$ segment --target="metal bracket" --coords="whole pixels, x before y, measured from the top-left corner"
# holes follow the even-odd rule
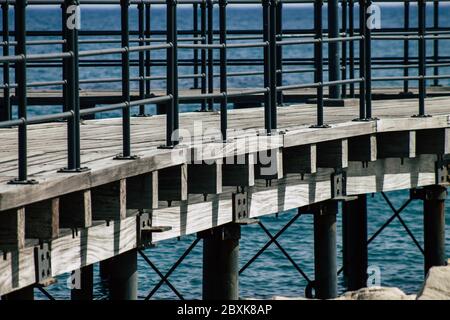
[[[435,166],[436,180],[436,184],[447,185],[450,181],[449,168],[450,162],[447,158],[442,160],[436,161]]]
[[[232,215],[233,221],[234,223],[245,224],[249,224],[254,223],[254,220],[249,218],[249,212],[248,193],[245,191],[242,192],[232,193],[232,210],[233,208]]]
[[[51,270],[51,248],[49,243],[41,243],[39,246],[34,248],[35,271],[36,277],[36,283],[44,283],[51,278],[52,273]]]
[[[447,197],[447,193],[445,189],[446,188],[440,187],[442,188],[428,188],[424,187],[426,188],[415,189],[411,189],[410,192],[410,198],[413,200],[428,200],[445,201]]]
[[[153,233],[160,233],[172,230],[172,227],[168,226],[152,226],[152,220],[151,213],[147,212],[143,212],[137,215],[137,246],[140,248],[145,248],[154,246],[152,242],[152,238]]]
[[[340,172],[336,172],[331,175],[331,198],[337,200],[342,200],[346,199],[346,185],[347,179],[346,172],[344,171],[338,171]]]

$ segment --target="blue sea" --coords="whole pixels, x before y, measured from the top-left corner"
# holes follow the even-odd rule
[[[397,219],[369,245],[369,266],[381,269],[381,286],[397,286],[408,293],[417,293],[423,279],[423,257]],[[240,277],[240,293],[243,298],[269,298],[274,295],[303,296],[306,282],[273,243]],[[306,273],[310,279],[314,279],[313,232],[312,216],[306,215],[301,217],[279,238],[279,242]],[[202,247],[201,242],[169,279],[186,299],[201,299]],[[82,7],[82,30],[120,30],[120,11],[113,7]],[[178,240],[166,241],[151,249],[145,252],[164,274],[196,237],[188,236]],[[228,6],[228,25],[230,29],[260,29],[262,24],[262,8],[251,6]],[[60,30],[60,9],[56,7],[39,7],[29,11],[27,30]],[[242,266],[270,239],[258,225],[243,227],[240,258]],[[310,6],[285,5],[283,29],[313,28],[313,12]],[[380,194],[368,198],[368,222],[369,236],[376,232],[393,213]],[[423,247],[422,206],[421,201],[413,201],[401,215],[419,242]],[[393,4],[381,6],[381,27],[386,28],[402,27],[403,23],[403,7]],[[139,296],[144,298],[160,278],[139,257]],[[403,53],[403,41],[373,41],[374,57],[401,57]],[[120,77],[120,68],[83,68],[80,73],[80,79],[96,79],[104,77]],[[62,79],[59,68],[37,68],[29,71],[30,81],[56,81]],[[263,217],[262,221],[273,235],[297,213],[290,211],[275,216]],[[229,87],[257,87],[263,84],[262,76],[229,78]],[[287,46],[283,51],[284,58],[313,57],[312,46]],[[59,299],[69,299],[70,293],[66,286],[67,274],[58,277],[58,283],[48,288],[49,292]],[[189,30],[192,25],[192,11],[190,7],[180,6],[178,13],[179,30]],[[152,30],[165,30],[165,12],[163,7],[152,6]],[[228,56],[233,59],[262,58],[262,49],[234,49]],[[285,74],[285,84],[312,83],[312,74]],[[107,294],[106,286],[99,278],[97,265],[95,271],[95,299],[105,299]],[[42,53],[62,50],[60,45],[29,46],[29,53]],[[408,191],[387,193],[398,209],[409,196]],[[441,26],[450,27],[450,5],[442,5],[439,12]],[[170,289],[163,285],[153,299],[171,299],[176,297]],[[120,83],[82,85],[86,89],[120,89]],[[61,107],[30,107],[29,114],[40,114],[54,112]],[[341,248],[341,214],[338,218],[338,266],[342,265]],[[135,7],[130,7],[130,30],[137,30],[137,11]],[[374,70],[373,76],[402,75],[402,70]],[[118,44],[107,45],[95,43],[82,45],[80,50],[116,47]],[[440,54],[450,57],[450,40],[440,41]],[[411,8],[411,26],[417,26],[417,7],[413,4]],[[230,67],[229,71],[262,70],[262,66],[250,67]],[[180,50],[179,59],[192,59],[192,50]],[[427,7],[427,25],[432,26],[432,7]],[[163,68],[156,67],[152,69],[152,75],[166,75]],[[417,55],[417,44],[411,40],[410,53],[413,57]],[[192,80],[180,80],[180,88],[192,87]],[[153,59],[165,59],[165,52],[152,52]],[[402,82],[389,82],[376,85],[401,87]],[[193,73],[190,67],[180,67],[179,74]],[[152,88],[164,88],[164,82],[153,81]],[[182,111],[193,110],[198,106],[181,106]],[[339,276],[339,291],[343,292],[343,277]],[[450,207],[447,206],[447,225],[450,226]],[[432,53],[432,42],[427,45],[428,54]],[[138,76],[138,70],[133,68],[131,76]],[[450,85],[449,80],[441,80],[442,85]],[[148,112],[154,112],[154,106],[148,106]],[[450,239],[450,230],[447,230],[447,245]],[[43,295],[37,292],[38,298],[46,299]],[[441,73],[448,73],[450,68],[443,69]],[[114,112],[102,116],[117,116]],[[218,14],[216,10],[215,15],[216,29]],[[109,59],[120,59],[116,54]],[[417,69],[411,69],[411,74],[416,74]],[[137,89],[137,82],[132,86]]]

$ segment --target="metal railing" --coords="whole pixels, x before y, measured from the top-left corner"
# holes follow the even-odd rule
[[[371,0],[340,0],[342,23],[339,31],[337,1],[328,1],[328,30],[324,30],[322,17],[324,1],[298,0],[207,0],[104,0],[80,1],[84,4],[115,4],[121,7],[121,31],[83,31],[67,25],[67,21],[80,5],[79,0],[19,0],[11,1],[1,0],[3,25],[3,55],[0,59],[3,69],[3,101],[0,128],[18,126],[18,178],[10,182],[18,184],[38,183],[27,178],[27,125],[67,119],[67,167],[60,172],[81,172],[89,169],[83,167],[80,158],[80,117],[115,110],[122,111],[123,150],[116,160],[132,160],[137,158],[132,152],[131,137],[131,108],[139,105],[139,115],[145,115],[145,104],[166,104],[166,136],[164,148],[174,148],[178,142],[177,131],[179,127],[179,103],[201,99],[201,111],[212,110],[215,103],[220,102],[220,124],[223,140],[227,138],[227,120],[228,100],[232,98],[264,95],[264,126],[268,135],[277,130],[277,107],[281,105],[284,91],[309,88],[316,90],[316,102],[317,111],[315,127],[327,128],[324,116],[324,88],[330,88],[329,97],[356,97],[355,90],[359,89],[359,114],[354,116],[361,121],[372,120],[372,82],[404,81],[404,92],[408,92],[410,81],[418,81],[418,116],[427,116],[425,105],[426,80],[432,80],[436,86],[439,79],[449,79],[450,74],[440,74],[440,69],[450,67],[450,56],[440,56],[439,41],[450,40],[450,28],[439,27],[438,12],[440,1],[434,1],[434,17],[433,28],[426,28],[426,0],[405,1],[405,27],[373,31],[366,25],[370,17]],[[38,116],[27,116],[28,88],[62,86],[63,112]],[[86,109],[80,109],[80,84],[111,83],[116,82],[122,84],[120,102]],[[55,4],[61,5],[62,32],[26,30],[27,6]],[[262,7],[262,30],[228,30],[227,25],[227,7],[238,4],[256,4]],[[283,30],[282,18],[283,4],[299,4],[308,4],[314,6],[314,29]],[[372,41],[404,41],[404,57],[372,57]],[[236,92],[229,91],[228,78],[262,74],[264,81],[263,87]],[[80,68],[97,66],[121,68],[121,77],[80,80]],[[29,82],[27,75],[29,68],[61,68],[64,78],[60,81]],[[193,5],[193,30],[177,30],[177,5]],[[166,30],[151,30],[151,5],[166,6]],[[314,46],[314,58],[283,58],[283,47]],[[230,49],[257,48],[263,50],[263,59],[228,59]],[[315,80],[311,83],[284,84],[283,74],[313,73]],[[200,94],[179,95],[179,79],[192,79]],[[62,45],[62,52],[27,54],[27,46]],[[403,76],[372,77],[373,69],[390,69],[403,69]],[[165,80],[166,95],[152,96],[151,81]],[[79,50],[80,44],[121,44],[120,48],[107,48],[92,50]],[[130,30],[130,5],[136,5],[138,12],[138,31]],[[263,66],[263,71],[228,72],[229,66]],[[417,3],[418,24],[414,29],[410,24],[410,3]],[[12,88],[17,98],[18,110],[17,118],[13,120],[11,104]],[[178,50],[193,50],[193,60],[179,60]],[[418,56],[413,58],[409,53],[410,41],[418,41]],[[139,82],[139,99],[131,99],[131,86],[133,82]],[[166,50],[166,61],[151,58],[150,52]],[[152,76],[152,66],[165,66],[165,75]],[[193,74],[179,74],[179,65],[193,66]],[[213,11],[218,6],[219,30],[214,30]],[[14,31],[9,30],[10,7],[14,8]],[[434,43],[433,56],[426,55],[426,41]],[[120,54],[120,60],[88,59]],[[342,57],[338,61],[333,57],[338,49],[338,45],[342,45]],[[354,27],[356,4],[359,12],[359,28]],[[287,65],[306,66],[311,68],[283,69]],[[10,82],[10,68],[15,69],[15,83]],[[219,78],[219,92],[214,92],[214,78]],[[85,36],[102,36],[108,38],[96,39],[81,39]],[[138,76],[132,76],[130,70],[138,66]],[[328,46],[329,59],[323,56],[324,46]],[[29,40],[30,37],[49,37],[45,40]],[[418,69],[418,75],[411,75],[410,69]],[[131,53],[138,53],[138,59],[131,59]],[[433,68],[433,75],[427,75],[427,68]],[[16,50],[13,56],[9,54],[11,46]],[[328,81],[323,79],[328,66]],[[214,72],[214,66],[219,66],[219,73]],[[217,49],[219,58],[213,56]],[[59,40],[51,39],[62,36]]]

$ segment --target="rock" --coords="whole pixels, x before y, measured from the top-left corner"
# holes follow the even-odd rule
[[[392,287],[394,288],[386,287],[372,287],[368,288],[364,288],[354,291],[347,292],[342,296],[339,297],[335,300],[412,300],[416,299],[416,295],[406,295],[403,291],[398,288]]]
[[[418,294],[417,300],[450,300],[450,269],[449,265],[444,267],[433,267],[429,270],[422,288]]]

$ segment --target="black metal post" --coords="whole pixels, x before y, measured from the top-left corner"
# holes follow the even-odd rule
[[[366,31],[365,8],[365,0],[359,0],[359,34],[363,37],[359,42],[359,75],[362,80],[359,85],[359,119],[363,120],[366,119],[366,105],[365,107],[366,93],[365,94],[367,82],[366,75],[366,44],[365,46],[366,38]]]
[[[270,88],[271,96],[270,94],[271,102],[270,100],[271,118],[271,130],[277,130],[277,43],[277,23],[276,19],[277,15],[277,0],[270,0],[270,11],[269,24],[270,36],[269,41],[270,67]]]
[[[329,77],[329,81],[336,81],[340,80],[340,61],[339,42],[330,42],[328,45],[328,61]],[[339,15],[338,0],[330,0],[327,2],[328,10],[328,38],[339,38]],[[341,99],[340,85],[333,85],[329,87],[329,99]]]
[[[196,39],[198,37],[198,4],[194,2],[193,7],[193,35]],[[198,49],[195,48],[193,51],[193,72],[196,76],[197,75],[199,70],[199,60]],[[199,86],[199,82],[197,77],[194,77],[194,84],[193,88],[198,90]],[[195,39],[194,44],[200,43],[196,40]]]
[[[355,62],[354,51],[355,53],[354,47],[355,49],[354,41],[350,41],[349,46],[349,78],[354,80],[355,76]],[[348,2],[349,18],[349,37],[353,37],[354,35],[354,2],[353,0],[349,0]],[[351,99],[355,97],[355,85],[356,84],[352,83],[349,86],[350,95]]]
[[[323,97],[323,38],[323,18],[322,14],[323,6],[323,0],[319,0],[314,2],[314,19],[315,37],[316,41],[314,45],[315,67],[315,78],[314,82],[318,84],[317,89],[317,120],[316,127],[324,127],[324,119],[323,108],[324,104]]]
[[[347,41],[343,41],[342,43],[342,47],[341,72],[341,79],[346,81],[347,77],[347,45],[348,45]],[[347,37],[347,2],[346,0],[342,0],[341,4],[342,12],[342,22],[341,31],[344,37]],[[347,89],[346,84],[342,84],[342,90],[341,94],[344,99],[346,97],[346,93]]]
[[[227,37],[227,14],[226,12],[227,0],[219,0],[219,26],[220,42],[221,46],[220,51],[220,90],[223,95],[221,99],[220,108],[220,112],[221,132],[223,141],[227,140],[227,80],[227,51],[226,47]]]
[[[206,94],[207,90],[207,81],[206,77],[207,71],[207,59],[206,50],[202,48],[201,53],[201,71],[202,75],[201,80],[201,92],[202,94]],[[206,33],[207,17],[206,4],[207,3],[203,2],[200,4],[201,20],[201,29],[200,31],[202,40],[201,41],[202,44],[207,44]],[[201,105],[201,111],[206,111],[206,100],[202,100]]]
[[[276,29],[277,39],[282,42],[283,39],[283,3],[280,1],[276,1]],[[277,86],[283,86],[283,46],[276,46],[276,58],[277,64],[276,68],[277,72]],[[277,92],[277,105],[280,106],[283,104],[283,93],[281,90]]]
[[[314,220],[314,244],[315,266],[315,297],[319,299],[329,299],[337,297],[337,267],[336,244],[336,224],[337,202],[331,200],[313,206]]]
[[[111,259],[109,280],[110,292],[110,300],[137,300],[137,250],[134,249],[121,254]]]
[[[3,82],[4,86],[3,95],[3,107],[0,111],[0,121],[11,120],[12,114],[11,110],[10,89],[10,67],[9,62],[3,62]],[[2,32],[4,45],[3,46],[3,56],[8,56],[10,48],[9,37],[9,3],[5,1],[2,5]]]
[[[209,45],[213,44],[214,40],[213,11],[213,1],[209,0],[211,1],[207,1],[207,11],[208,15],[207,26],[208,31],[207,36],[207,41]],[[209,49],[208,52],[208,93],[212,94],[214,91],[214,54],[213,50]],[[210,98],[212,99],[208,99],[208,110],[213,110],[214,106],[214,99]]]
[[[141,100],[143,100],[146,94],[145,89],[145,52],[140,50],[139,55],[139,79],[140,77],[139,86],[139,95]],[[138,36],[140,40],[139,42],[139,46],[144,46],[145,30],[145,8],[143,3],[139,3],[137,7],[138,11]],[[145,109],[145,105],[139,105],[139,111],[138,116],[144,117],[146,116]]]
[[[425,116],[425,108],[426,86],[426,79],[424,78],[426,75],[426,42],[425,38],[426,20],[426,0],[418,0],[418,24],[419,38],[418,49],[419,71],[419,116]]]
[[[425,254],[424,257],[425,275],[432,266],[442,266],[446,265],[445,240],[445,200],[447,196],[446,188],[438,185],[425,187],[424,208],[424,250]]]
[[[408,77],[409,75],[409,69],[410,68],[406,67],[409,63],[409,40],[405,38],[404,43],[404,54],[403,63],[405,67],[403,70],[403,76]],[[405,1],[404,6],[404,31],[408,31],[410,27],[410,3],[409,1]],[[404,80],[403,85],[403,93],[406,94],[409,92],[409,82],[408,80]]]
[[[433,26],[436,31],[437,32],[439,28],[439,2],[440,1],[436,0],[434,1],[433,10]],[[433,59],[434,64],[438,64],[439,62],[439,40],[437,37],[433,42],[433,54],[434,58]],[[434,70],[434,76],[438,76],[439,74],[439,67],[435,65]],[[434,87],[435,86],[439,86],[439,80],[437,77],[433,82]]]
[[[365,82],[365,100],[366,110],[365,112],[367,120],[372,118],[372,73],[371,58],[372,54],[371,49],[371,28],[368,27],[367,24],[372,13],[367,11],[372,4],[372,0],[366,0],[364,8],[365,14],[364,13],[365,34],[364,32],[365,38]]]
[[[34,287],[32,284],[31,286],[25,287],[10,293],[3,296],[2,295],[2,300],[13,301],[27,301],[34,300]]]
[[[147,3],[145,5],[145,36],[148,40],[151,36],[151,4]],[[152,51],[148,50],[145,53],[145,77],[147,78],[151,76],[151,52]],[[145,83],[145,87],[146,97],[149,97],[151,93],[151,82],[148,78]],[[152,43],[148,41],[144,44],[149,45]]]
[[[264,119],[265,129],[267,134],[271,134],[271,130],[272,122],[271,118],[272,114],[271,109],[271,96],[273,92],[271,90],[271,85],[270,66],[271,64],[270,45],[266,45],[263,50],[264,60],[264,86],[268,91],[264,95]],[[270,38],[270,0],[262,0],[263,22],[263,41],[269,44]]]
[[[203,300],[239,300],[239,282],[238,278],[239,270],[239,251],[240,225],[236,224],[228,224],[223,226],[208,230],[203,232],[199,235],[204,239],[203,248]]]
[[[346,286],[349,291],[357,290],[361,288],[366,287],[367,279],[368,253],[367,245],[367,199],[366,195],[360,195],[357,199],[343,202],[343,228],[345,228],[345,233],[343,232],[344,267],[347,280],[347,284]]]
[[[76,271],[72,275],[73,280],[72,283],[73,287],[71,290],[71,300],[93,300],[93,265],[89,265],[82,268]]]

